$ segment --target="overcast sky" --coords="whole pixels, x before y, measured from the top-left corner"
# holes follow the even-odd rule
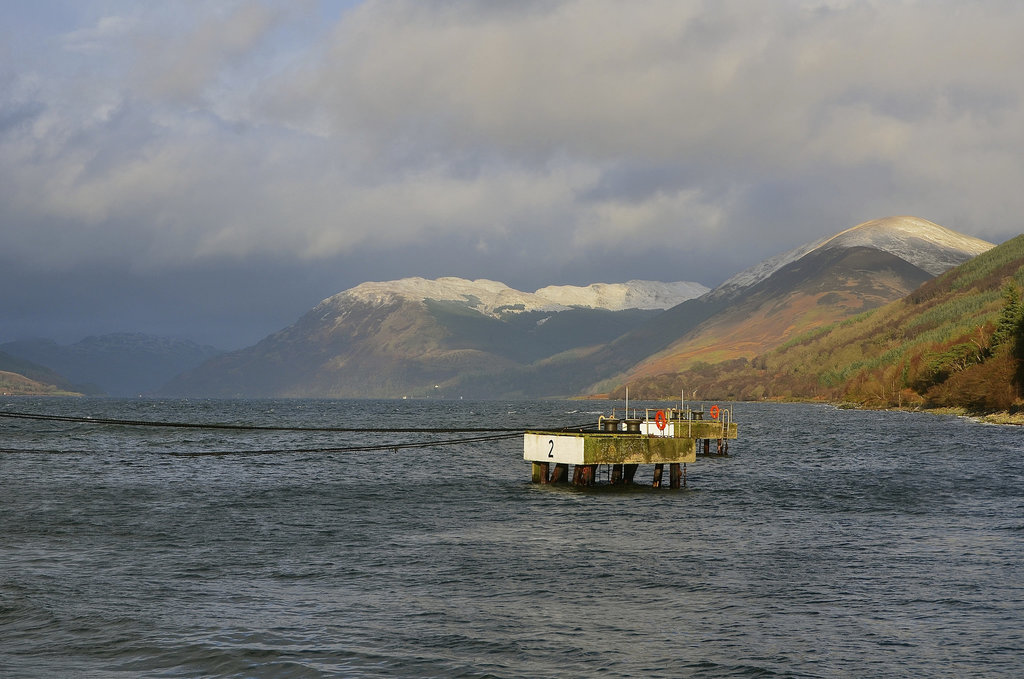
[[[448,276],[498,279],[518,289],[639,279],[697,281],[710,286],[767,257],[871,219],[907,213],[998,243],[1024,231],[1024,3],[941,1],[582,1],[148,2],[105,0],[0,3],[0,342],[38,335],[70,343],[90,334],[130,331],[179,336],[229,349],[247,345],[289,324],[322,299],[366,280]]]

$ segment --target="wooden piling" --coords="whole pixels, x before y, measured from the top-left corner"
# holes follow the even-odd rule
[[[676,489],[680,488],[681,476],[680,463],[670,463],[670,489]]]
[[[664,464],[660,463],[655,465],[652,487],[657,488],[661,487],[663,471]]]
[[[568,479],[568,464],[560,463],[555,465],[554,469],[552,470],[549,483],[553,484],[566,482]]]
[[[612,465],[612,471],[610,483],[613,485],[617,485],[622,482],[623,470],[623,465],[619,464]]]
[[[624,483],[629,484],[633,483],[635,475],[637,471],[639,464],[625,464],[623,471],[623,479]]]
[[[532,482],[539,484],[548,484],[548,479],[549,463],[545,462],[533,462],[532,467]]]

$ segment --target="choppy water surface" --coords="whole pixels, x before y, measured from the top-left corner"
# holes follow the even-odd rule
[[[702,459],[688,466],[688,490],[533,487],[519,439],[461,446],[364,453],[282,453],[181,457],[182,452],[315,449],[370,442],[367,435],[150,429],[0,419],[0,503],[0,675],[14,677],[324,677],[648,677],[1021,676],[1024,671],[1024,430],[932,415],[835,410],[826,406],[738,404],[734,407],[741,434],[728,459]],[[6,399],[0,409],[130,419],[319,426],[550,426],[593,421],[606,403],[367,401],[161,401]],[[636,481],[649,484],[651,470],[642,466]]]

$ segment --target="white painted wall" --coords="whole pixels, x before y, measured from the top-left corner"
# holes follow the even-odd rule
[[[539,462],[544,462],[574,464],[583,464],[584,454],[584,438],[580,436],[566,436],[551,434],[537,434],[525,433],[524,438],[524,460]]]

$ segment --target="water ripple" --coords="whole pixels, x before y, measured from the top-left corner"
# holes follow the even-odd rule
[[[792,677],[1017,676],[1024,662],[1021,496],[1024,476],[1019,430],[930,415],[849,411],[817,406],[735,403],[741,434],[727,459],[702,459],[688,466],[689,489],[616,488],[578,489],[533,486],[517,441],[387,452],[182,458],[173,454],[214,449],[289,449],[364,444],[361,434],[174,432],[13,421],[3,423],[0,457],[0,675],[20,677]],[[313,426],[396,420],[407,426],[474,426],[496,419],[506,426],[555,426],[593,417],[601,410],[566,402],[191,401],[24,399],[6,408],[133,419]]]

